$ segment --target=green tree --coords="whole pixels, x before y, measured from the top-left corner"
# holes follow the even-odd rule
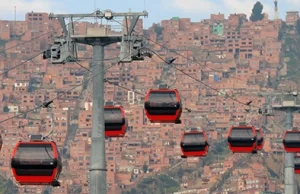
[[[278,35],[278,39],[279,41],[283,40],[287,27],[286,23],[283,21],[280,27],[280,29]]]
[[[6,106],[3,108],[3,112],[7,113],[8,112],[11,110]]]
[[[262,20],[264,18],[264,14],[262,13],[263,9],[263,5],[258,1],[254,4],[253,10],[252,8],[252,13],[250,17],[250,20],[254,22],[257,21]]]
[[[300,35],[300,20],[297,20],[296,27],[297,34]]]
[[[148,167],[146,163],[143,165],[143,172],[146,173],[147,173],[148,169]]]
[[[161,24],[154,24],[154,31],[156,32],[157,36],[158,36],[162,35],[163,29],[160,25]]]

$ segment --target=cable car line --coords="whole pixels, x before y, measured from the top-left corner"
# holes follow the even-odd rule
[[[28,59],[27,59],[21,63],[17,65],[12,67],[5,71],[0,73],[0,76],[6,73],[7,73],[12,70],[15,69],[20,66],[32,60],[40,55],[44,53],[44,51],[41,52],[33,56]],[[19,46],[24,44],[35,40],[42,37],[43,36],[47,34],[51,33],[53,32],[47,32],[27,41],[25,41],[14,46],[10,47],[6,49],[0,50],[0,54],[2,52],[4,52],[11,49]],[[118,59],[116,58],[107,58],[109,59],[104,59],[107,60]],[[74,21],[73,22],[75,22],[80,20],[84,18],[80,18]],[[54,31],[57,30],[61,29],[61,27],[60,27],[56,29],[54,29]],[[71,22],[69,22],[69,23],[65,25],[67,26],[71,23],[73,23]]]
[[[21,66],[37,57],[44,52],[41,52],[39,53],[38,54],[33,56],[28,59],[27,59],[19,64],[10,68],[9,69],[4,71],[0,73],[0,76],[7,73],[12,70],[17,68],[17,67]]]
[[[177,67],[173,65],[173,63],[175,60],[175,58],[170,59],[172,60],[167,61],[164,59],[158,54],[155,51],[151,50],[152,54],[153,53],[162,60],[166,63],[168,64],[172,64],[172,67],[184,74],[198,82],[206,86],[211,89],[216,91],[218,92],[220,91],[216,89],[205,83],[200,80],[197,79],[192,76],[191,76],[178,68]],[[161,46],[161,47],[166,49],[171,52],[176,53],[176,54],[185,58],[189,60],[190,60],[189,58],[168,48],[160,44],[155,41],[152,40],[145,36],[141,35],[143,37],[150,41],[154,42],[156,44]],[[229,98],[243,105],[256,107],[256,108],[260,109],[260,107],[257,107],[252,105],[248,105],[232,97],[227,94],[226,95],[224,98]],[[274,120],[275,119],[270,118],[276,126],[277,126],[283,131],[285,130]],[[135,29],[134,31],[136,32]],[[201,65],[200,63],[199,65]],[[212,70],[214,70],[213,68]]]
[[[175,58],[172,59],[168,61],[165,60],[156,53],[153,51],[157,56],[165,62],[170,65],[171,64],[173,65],[171,66],[185,75],[204,85],[209,88],[218,92],[220,91],[216,89],[207,84],[202,82],[202,81],[197,79],[192,76],[191,76],[183,71],[176,67],[174,67],[173,63],[175,60]],[[247,102],[249,103],[244,103],[232,97],[227,94],[226,94],[225,98],[229,98],[233,100],[238,102],[239,103],[250,107],[251,109],[251,103]],[[168,94],[173,102],[175,102],[171,94],[170,93]],[[4,121],[0,121],[1,124]],[[247,131],[249,135],[250,135],[249,131]],[[193,136],[195,136],[196,137],[195,133]],[[181,107],[180,107],[181,109],[183,108]],[[196,138],[197,140],[199,139],[197,138]],[[91,72],[90,69],[89,71]],[[181,99],[180,102],[181,104]],[[89,81],[88,79],[87,81]],[[116,85],[115,83],[114,85]],[[180,111],[181,113],[181,110]]]
[[[185,58],[190,61],[194,61],[189,58],[173,50],[168,48],[161,44],[151,39],[146,36],[142,35],[138,35],[154,43],[159,46],[184,58]],[[213,88],[210,86],[202,82],[202,81],[195,78],[187,74],[183,71],[179,69],[173,65],[171,66],[176,69],[184,74],[185,74],[196,81],[204,85],[205,85],[213,90],[218,91],[217,89]],[[159,55],[152,50],[150,51],[152,52],[165,62],[171,64],[175,61],[175,58],[172,59],[168,61],[168,62]],[[228,95],[223,98],[225,98],[227,97],[242,104],[247,106],[247,104],[245,104],[242,102],[232,97],[227,94]],[[270,118],[275,124],[277,126],[281,129],[284,130],[274,119]],[[247,82],[243,80],[233,76],[231,76],[232,78],[240,80],[244,82],[244,83],[248,83]],[[209,67],[205,67],[212,70],[213,70],[217,72],[221,72],[220,71]],[[118,21],[113,19],[114,21],[123,26],[125,26],[125,25]],[[199,63],[196,61],[200,66],[204,66],[203,65]],[[133,32],[137,33],[137,31],[133,29]],[[259,107],[258,107],[259,109],[261,108]]]
[[[199,152],[199,147],[197,148],[199,153],[189,156],[205,156],[207,153],[209,145],[205,131],[201,131],[198,135],[201,135],[199,136],[196,134],[192,134],[192,137],[198,141],[197,143],[201,142],[201,152],[200,150]],[[22,185],[26,185],[30,183],[23,180],[19,177],[22,176],[16,171],[20,170],[16,163],[13,166],[13,161],[15,154],[17,154],[18,150],[16,149],[21,145],[21,141],[15,148],[16,151],[14,152],[12,160],[12,167],[16,180]],[[170,65],[172,64],[172,67],[179,71],[185,75],[193,79],[209,88],[218,92],[219,92],[219,90],[212,87],[188,74],[176,67],[173,63],[175,60],[174,58],[170,60],[168,62],[158,55],[156,54],[157,56],[165,62]],[[176,110],[177,118],[176,117],[175,122],[176,124],[176,119],[179,119],[183,108],[182,109],[181,99],[178,93],[174,92],[175,94],[175,98],[177,98],[177,102],[173,97],[172,94],[166,92],[169,96],[172,101],[180,104],[179,110]],[[46,142],[51,144],[54,157],[51,157],[49,151],[45,146],[44,148],[49,158],[53,160],[56,160],[60,158],[59,153],[59,152],[54,150],[54,148],[58,149],[57,148],[54,142]],[[50,101],[49,102],[45,102],[37,108],[44,108],[48,108],[51,103],[60,96],[76,88],[84,83],[88,82],[91,78],[89,78],[89,79],[73,88],[72,89],[67,91]],[[51,179],[54,180],[59,176],[62,167],[60,165],[60,171],[58,166],[55,166],[55,170],[53,170],[52,176]],[[54,186],[52,182],[49,182],[50,178],[49,180],[31,180],[30,184],[50,184]],[[252,101],[245,103],[242,102],[225,93],[226,94],[225,98],[229,98],[237,102],[246,106],[252,107],[251,103]],[[117,118],[115,114],[111,109],[110,111],[112,116],[116,118]],[[254,137],[253,139],[257,138],[256,131],[253,132]],[[250,131],[248,130],[247,129],[247,134],[251,137]],[[146,96],[146,98],[150,96],[151,92],[149,92]],[[34,175],[30,174],[27,176],[36,176],[38,175]],[[205,141],[204,145],[202,145],[202,141]],[[168,90],[171,91],[178,91],[175,89],[173,90]],[[92,76],[92,78],[98,75],[97,73],[96,75]],[[184,139],[184,135],[187,133],[183,133],[183,137]],[[106,80],[105,82],[109,83],[111,83]],[[200,137],[202,138],[203,135],[203,140],[201,139],[200,141]],[[4,122],[5,121],[0,121],[0,123]],[[172,102],[168,103],[172,105]],[[53,125],[50,127],[53,129]],[[202,152],[202,147],[203,149],[204,152]],[[255,150],[252,150],[252,154],[253,152]],[[113,66],[113,65],[109,67],[109,68]],[[87,70],[91,72],[93,71]],[[178,112],[179,112],[179,116],[178,116]],[[255,141],[255,143],[253,145],[257,143]],[[191,108],[190,111],[188,112],[191,112]],[[103,73],[105,72],[100,72]],[[21,114],[17,115],[18,116]],[[52,121],[53,123],[53,118]],[[245,126],[248,127],[250,126]],[[186,151],[181,151],[184,152]],[[21,165],[23,164],[18,164]],[[56,171],[58,172],[53,172]]]
[[[186,73],[180,69],[177,68],[177,67],[173,65],[171,66],[185,75],[204,85],[213,90],[216,90],[214,91],[220,92],[219,90],[214,88],[207,84],[196,78],[195,78],[187,73]],[[223,98],[230,98],[230,99],[235,101],[243,105],[251,107],[254,107],[258,109],[262,109],[261,108],[250,104],[244,103],[235,98],[231,96],[226,93],[225,92],[226,96]],[[166,60],[161,57],[161,56],[156,53],[157,52],[152,51],[155,55],[165,62],[170,64],[174,64],[170,62],[174,62],[175,60],[166,61]],[[270,118],[280,129],[284,131],[284,130],[274,119]]]
[[[39,35],[31,39],[17,44],[17,45],[4,49],[0,50],[0,53],[4,52],[11,49],[15,48],[19,46],[30,42],[40,38],[44,36],[45,35],[50,34],[56,31],[57,30],[63,29],[62,28],[62,26],[59,27],[52,30],[54,31],[52,31],[45,33]],[[85,18],[83,17],[82,17],[78,19],[72,22],[72,21],[65,25],[64,27],[66,27],[70,24],[74,22],[80,21],[81,20]]]
[[[219,90],[214,88],[198,79],[192,76],[180,69],[173,65],[172,66],[173,68],[179,71],[183,74],[200,83],[203,85],[204,85],[209,88],[219,93],[221,92]],[[237,99],[231,96],[226,93],[224,94],[226,95],[225,97],[232,99],[232,100],[237,102],[243,105],[247,106],[251,106],[253,105],[249,105],[246,103],[244,103]],[[153,51],[157,56],[158,57],[165,62],[169,64],[174,64],[170,62],[169,62],[164,59],[159,55],[155,52]],[[171,60],[174,61],[176,60]],[[255,107],[258,108],[260,107]]]
[[[152,40],[146,36],[142,35],[139,35],[142,37],[158,45],[167,50],[176,54],[181,57],[185,58],[190,61],[194,61],[187,57],[175,51],[168,48],[153,40]],[[217,89],[213,88],[207,84],[206,84],[200,80],[197,79],[189,75],[183,71],[179,69],[173,65],[171,66],[176,69],[182,73],[188,76],[198,82],[218,92],[219,92]],[[162,60],[168,64],[173,64],[173,63],[175,60],[175,58],[171,59],[172,60],[167,61],[164,59],[154,51],[152,49],[151,52],[152,52],[156,55]],[[226,94],[225,98],[227,97],[235,101],[236,101],[241,104],[248,106],[248,105],[232,97],[227,94]],[[280,129],[284,130],[274,119],[270,118]],[[240,80],[246,83],[247,82],[236,77],[231,76],[232,78]],[[212,68],[208,67],[205,67],[218,72],[220,71]],[[119,23],[119,24],[123,26],[125,25],[115,20],[115,22]],[[204,66],[202,64],[198,63],[200,66]],[[133,29],[133,31],[137,33],[137,31]],[[259,109],[261,108],[259,107],[255,107]]]
[[[113,83],[105,79],[104,81],[107,83],[111,84],[126,90],[134,92],[134,93],[142,95],[144,98],[145,96],[145,95],[141,93],[125,87],[118,84]],[[176,60],[175,58],[169,59],[169,61],[164,60],[162,57],[153,51],[151,51],[155,54],[162,60],[166,63],[170,65]],[[242,104],[250,107],[250,110],[253,107],[255,106],[251,105],[252,104],[252,100],[251,100],[246,103],[240,102],[238,99],[238,104],[239,103],[243,103]],[[285,130],[274,120],[275,119],[270,118],[276,126],[277,126],[283,131]],[[83,66],[79,63],[77,61],[77,64],[91,72],[92,72],[91,70]],[[184,109],[188,112],[186,113],[192,112],[192,109],[186,108],[182,108]],[[193,78],[196,81],[201,83],[203,82],[197,79]],[[231,98],[231,99],[237,101],[237,99],[234,98],[230,96],[228,97]],[[220,91],[216,89],[208,85],[209,87],[214,89],[215,90]],[[255,107],[259,110],[261,108],[259,107]],[[193,77],[188,74],[186,74],[190,77]],[[184,74],[186,75],[185,71]],[[180,70],[179,70],[179,71],[183,72]]]
[[[137,91],[132,90],[132,89],[127,88],[118,84],[116,84],[107,80],[108,79],[104,79],[105,84],[106,83],[110,83],[108,84],[114,85],[123,89],[133,92],[142,96],[145,97],[145,94],[143,94]]]
[[[31,112],[46,105],[46,106],[50,104],[47,104],[51,101],[53,102],[55,100],[64,95],[68,92],[69,92],[86,83],[87,83],[95,77],[99,75],[101,73],[99,73],[97,74],[96,74],[92,76],[86,80],[79,84],[66,91],[65,91],[61,94],[47,102],[44,102],[43,104],[36,107],[25,112],[21,113],[18,114],[8,118],[0,121],[0,124],[11,119],[18,117],[21,115],[26,115],[26,114]],[[120,60],[120,61],[114,64],[113,64],[107,68],[106,67],[105,71],[122,62],[122,60]],[[102,73],[104,72],[100,72]]]
[[[205,66],[201,64],[193,58],[194,59],[190,59],[190,58],[185,56],[174,50],[170,49],[163,45],[151,39],[144,35],[139,34],[134,28],[133,31],[133,32],[138,33],[140,37],[142,37],[155,44],[169,51],[170,52],[182,57],[183,58],[187,59],[189,61],[195,62],[194,61],[199,65],[200,65],[201,70],[203,67],[201,69],[201,66],[203,66],[208,69],[213,70],[213,71],[222,73],[224,72],[207,66]],[[231,75],[232,78],[235,79],[242,81],[245,83],[246,83],[248,82],[237,77],[235,77]],[[124,27],[126,27],[125,25],[118,21],[113,19],[116,22]],[[175,61],[169,61],[172,63]]]
[[[113,83],[105,79],[104,81],[107,83],[111,84],[126,90],[131,91],[138,94],[143,95],[141,96],[145,97],[145,95],[141,93],[125,87],[118,84]],[[249,106],[251,110],[251,106],[252,101],[251,100],[246,103],[244,103],[232,97],[227,94],[228,95],[227,97],[238,102],[246,106]],[[169,65],[170,65],[177,59],[173,58],[168,61],[165,60],[159,55],[153,51],[151,51],[155,54],[162,60]],[[208,85],[197,79],[196,79],[188,74],[184,72],[185,75],[189,76],[189,77],[194,79],[194,80],[203,84],[214,90],[219,92],[220,91]],[[81,63],[76,62],[78,65],[87,70],[91,72],[92,72],[91,70],[87,68],[80,64]],[[191,112],[192,110],[188,108],[183,108],[187,110],[187,112]],[[173,67],[181,72],[183,71],[175,67]],[[171,95],[170,97],[173,101],[174,102],[175,102]],[[260,109],[259,107],[256,108]],[[279,125],[277,124],[276,124],[277,126]],[[279,127],[282,129],[280,126]]]

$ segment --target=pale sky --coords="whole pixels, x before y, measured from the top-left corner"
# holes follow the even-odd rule
[[[245,13],[249,16],[254,4],[257,0],[111,0],[107,1],[101,0],[7,0],[0,0],[5,2],[1,3],[0,10],[0,19],[7,19],[14,20],[14,11],[15,5],[17,12],[17,20],[24,20],[24,16],[26,12],[46,12],[48,13],[53,12],[57,14],[62,13],[90,13],[94,11],[94,7],[96,1],[96,7],[101,10],[110,9],[116,12],[125,12],[130,9],[135,12],[139,12],[145,9],[149,12],[149,17],[145,19],[145,27],[147,27],[154,22],[159,22],[164,19],[169,19],[175,16],[186,18],[192,18],[192,21],[200,21],[203,19],[209,18],[209,13],[225,13],[226,17],[230,13]],[[280,17],[284,19],[286,11],[300,11],[300,0],[279,0],[279,9]],[[263,0],[259,1],[264,5],[264,12],[267,12],[272,19],[274,14],[273,7],[274,7],[273,0]]]

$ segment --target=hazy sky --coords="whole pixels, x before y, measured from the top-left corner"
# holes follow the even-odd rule
[[[192,21],[199,21],[202,19],[209,18],[209,13],[216,13],[220,12],[225,14],[242,12],[249,15],[254,4],[257,0],[108,0],[40,0],[0,0],[6,2],[1,4],[0,9],[0,19],[14,19],[14,8],[16,5],[17,15],[17,20],[24,20],[24,13],[32,11],[40,12],[69,13],[93,13],[95,2],[96,1],[96,7],[101,10],[110,9],[113,11],[120,11],[124,12],[129,10],[130,7],[132,11],[143,11],[145,8],[149,13],[149,17],[145,19],[145,25],[148,26],[154,22],[158,22],[164,19],[169,19],[174,16],[184,17],[188,17],[192,18]],[[300,0],[279,0],[279,9],[280,17],[284,18],[286,11],[299,11],[300,7]],[[273,0],[261,0],[261,2],[264,6],[264,11],[268,13],[271,18],[273,18]]]

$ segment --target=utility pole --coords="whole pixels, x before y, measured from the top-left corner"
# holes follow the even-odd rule
[[[88,28],[85,35],[72,35],[68,36],[71,40],[70,44],[74,42],[93,46],[93,97],[92,120],[92,140],[91,151],[90,174],[90,194],[107,194],[106,167],[105,138],[104,99],[104,56],[105,46],[119,42],[125,43],[122,45],[128,45],[128,49],[121,46],[121,55],[120,60],[123,61],[124,53],[133,54],[127,51],[131,49],[130,44],[132,42],[134,54],[137,54],[136,60],[142,60],[143,53],[139,53],[140,46],[142,46],[141,40],[135,41],[138,39],[131,35],[140,16],[148,17],[147,11],[134,13],[135,12],[122,13],[118,13],[107,10],[103,11],[97,10],[93,13],[83,14],[50,14],[49,18],[58,18],[61,23],[63,23],[64,18],[99,18],[113,21],[117,17],[124,17],[127,25],[128,19],[130,19],[130,26],[126,29],[126,33],[113,32],[105,26],[94,28]],[[59,63],[64,62],[68,56],[63,56],[66,58],[58,59]],[[131,62],[133,59],[128,55],[125,62]],[[135,43],[139,43],[137,47],[134,47]],[[45,58],[49,58],[46,52],[45,54]],[[62,25],[62,26],[65,32],[66,30]],[[69,45],[68,48],[72,48]]]
[[[290,95],[283,99],[280,104],[274,105],[272,105],[273,109],[286,112],[286,129],[291,130],[293,129],[293,112],[298,111],[300,111],[300,105],[296,105],[297,100],[296,100],[298,93],[293,91],[292,95]],[[285,166],[284,193],[286,194],[295,194],[295,187],[294,166],[294,153],[286,153],[285,156]]]

